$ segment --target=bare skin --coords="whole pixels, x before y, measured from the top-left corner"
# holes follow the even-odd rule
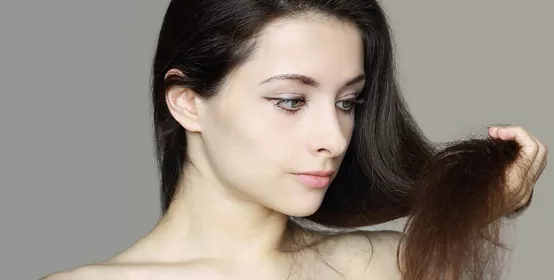
[[[337,171],[350,141],[354,124],[349,105],[363,87],[363,79],[355,79],[363,73],[363,47],[360,34],[355,27],[346,23],[314,15],[305,15],[299,18],[289,18],[276,21],[262,31],[256,50],[250,59],[236,71],[222,89],[223,94],[207,101],[185,88],[174,87],[167,91],[167,105],[172,115],[187,132],[187,152],[192,163],[185,166],[180,184],[168,211],[152,231],[124,252],[104,262],[46,276],[43,280],[136,279],[203,279],[207,280],[238,279],[244,280],[379,279],[401,279],[397,263],[397,250],[401,233],[389,231],[347,233],[331,236],[300,230],[294,231],[292,237],[306,237],[307,242],[322,241],[310,249],[294,248],[287,238],[289,216],[308,216],[318,210],[327,188],[311,188],[302,183],[295,174],[315,170]],[[524,146],[523,157],[531,163],[510,173],[510,190],[523,193],[523,202],[546,165],[547,147],[520,127],[491,128],[489,136],[506,140],[514,139]],[[307,76],[317,82],[309,85],[296,79],[277,79],[267,82],[269,77],[291,73]],[[305,96],[306,104],[289,100]],[[172,69],[168,74],[183,74]]]
[[[317,254],[310,250],[296,253],[286,253],[274,256],[274,259],[256,260],[215,260],[211,259],[190,261],[186,263],[165,264],[131,261],[127,262],[123,259],[113,259],[102,263],[84,266],[70,271],[53,274],[46,277],[41,280],[82,280],[95,279],[118,280],[125,279],[142,280],[150,279],[165,280],[184,279],[233,280],[266,279],[271,280],[294,279],[324,279],[328,280],[361,279],[401,279],[397,267],[396,250],[400,236],[399,232],[387,231],[377,231],[373,232],[341,234],[327,239],[315,247],[319,251]],[[126,256],[126,258],[147,259],[148,251]],[[302,260],[297,263],[291,263],[291,256],[297,260]]]
[[[288,216],[306,216],[316,212],[322,201],[327,188],[309,188],[294,173],[318,170],[337,171],[350,141],[355,118],[350,109],[352,101],[364,87],[363,46],[360,33],[353,25],[313,14],[280,20],[269,25],[261,34],[257,49],[246,63],[239,68],[227,82],[217,98],[205,101],[188,89],[175,87],[167,91],[167,105],[174,118],[187,130],[188,152],[192,164],[186,165],[178,191],[167,213],[150,233],[123,253],[102,263],[84,266],[71,271],[54,274],[44,279],[269,279],[397,279],[396,248],[400,234],[392,232],[353,233],[330,236],[296,230],[292,236],[305,237],[308,242],[321,240],[313,249],[296,250],[287,243],[286,233]],[[317,85],[308,85],[296,79],[267,79],[281,74],[301,74],[316,81]],[[309,107],[300,102],[277,103],[275,98],[289,98],[309,97]],[[183,74],[172,69],[168,74]]]

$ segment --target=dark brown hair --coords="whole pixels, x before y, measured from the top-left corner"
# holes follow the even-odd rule
[[[244,61],[256,46],[255,38],[263,27],[278,18],[310,12],[315,12],[350,22],[358,27],[363,37],[365,54],[364,60],[367,79],[362,96],[367,101],[356,108],[354,133],[337,176],[331,185],[319,210],[304,220],[335,228],[349,228],[373,225],[408,216],[399,258],[405,280],[440,279],[482,279],[495,275],[494,252],[500,246],[499,227],[503,209],[507,209],[503,175],[507,167],[515,161],[519,148],[515,142],[494,141],[485,137],[450,143],[442,147],[427,140],[409,112],[396,81],[393,41],[385,14],[378,2],[371,0],[291,0],[271,1],[249,0],[172,0],[167,10],[159,36],[153,64],[152,83],[155,136],[161,179],[161,193],[162,213],[166,211],[173,198],[183,167],[187,163],[185,130],[171,117],[166,104],[165,93],[170,86],[188,87],[205,99],[216,95],[225,78]],[[169,69],[178,69],[186,75],[163,78]]]

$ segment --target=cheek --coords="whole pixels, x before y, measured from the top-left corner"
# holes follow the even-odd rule
[[[287,172],[297,164],[298,158],[305,155],[305,142],[303,138],[305,134],[299,118],[287,115],[264,100],[267,104],[261,102],[256,104],[256,106],[252,106],[250,111],[244,111],[244,114],[237,115],[236,124],[236,130],[245,144],[244,159],[248,159],[247,164],[259,174],[268,180],[278,182],[281,178],[282,174]]]
[[[242,100],[242,106],[231,104],[222,105],[217,108],[210,108],[212,113],[206,121],[204,132],[204,138],[211,157],[218,162],[226,162],[226,165],[231,165],[232,172],[243,173],[261,174],[275,172],[276,168],[283,162],[283,157],[288,155],[287,150],[290,139],[285,126],[280,126],[270,119],[276,112],[270,112],[272,108],[263,104],[252,104],[245,106],[247,100]]]
[[[257,158],[260,164],[276,167],[282,163],[295,150],[290,146],[295,141],[293,130],[295,129],[289,125],[282,125],[283,120],[279,121],[275,119],[275,112],[271,112],[271,108],[264,108],[270,110],[257,110],[251,114],[245,114],[237,124],[236,130],[241,136],[243,140],[247,145],[248,153]]]
[[[346,114],[339,118],[339,121],[343,134],[348,141],[349,142],[350,142],[354,127],[354,116],[353,114],[347,115]]]

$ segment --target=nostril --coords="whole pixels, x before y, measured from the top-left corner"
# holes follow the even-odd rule
[[[329,150],[324,148],[321,148],[317,150],[319,153],[326,152],[330,153],[330,151]]]

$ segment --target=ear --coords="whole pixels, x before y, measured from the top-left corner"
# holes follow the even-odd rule
[[[198,115],[198,106],[200,102],[200,97],[193,90],[179,86],[173,86],[166,91],[166,103],[170,112],[175,120],[188,131],[193,132],[200,132],[201,128]],[[184,75],[178,70],[172,69],[166,73],[166,78],[171,75]]]

